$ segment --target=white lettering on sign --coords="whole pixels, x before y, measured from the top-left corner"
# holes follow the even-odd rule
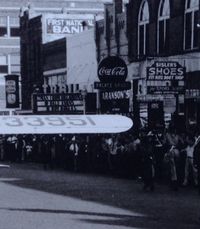
[[[163,67],[161,68],[170,67],[170,68],[175,67],[176,68],[177,67],[177,63],[175,62],[156,62],[156,67]]]
[[[117,100],[122,99],[126,99],[130,98],[130,92],[128,91],[115,91],[113,92],[103,92],[102,95],[102,99],[105,100],[113,100],[111,99]]]
[[[15,93],[16,91],[16,84],[15,80],[7,80],[6,83],[6,92],[9,93]]]
[[[93,27],[94,25],[94,21],[90,19],[57,19],[50,18],[46,20],[47,26],[47,33],[50,34],[72,34],[79,33],[83,31],[83,27],[82,23],[84,20],[89,27]]]
[[[125,75],[125,71],[126,71],[125,67],[119,67],[109,68],[103,67],[99,69],[99,75],[102,76],[123,76]]]
[[[79,33],[83,31],[83,28],[82,27],[78,27],[68,26],[70,27],[66,26],[62,27],[58,26],[53,26],[53,33],[56,34],[70,34]]]
[[[24,116],[0,116],[0,134],[46,134],[69,133],[117,133],[126,131],[131,128],[133,124],[131,119],[123,116],[117,115],[36,115]]]
[[[177,76],[175,77],[179,76],[183,76],[184,72],[184,69],[182,68],[160,68],[153,67],[149,68],[148,74],[148,78],[151,79],[157,79],[158,77],[167,76]]]

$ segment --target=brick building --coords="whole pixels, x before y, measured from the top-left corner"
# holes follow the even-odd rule
[[[181,115],[185,115],[188,123],[193,122],[200,122],[200,79],[199,81],[200,67],[199,62],[200,54],[199,50],[200,46],[199,15],[200,15],[199,6],[199,0],[131,0],[122,8],[122,0],[115,0],[113,4],[105,4],[104,12],[105,16],[104,20],[96,21],[96,34],[97,56],[98,61],[108,55],[117,55],[124,59],[128,65],[129,73],[128,79],[136,83],[139,86],[137,92],[132,92],[137,94],[138,101],[145,106],[149,100],[156,99],[161,100],[165,102],[165,98],[162,94],[158,95],[148,95],[147,69],[156,62],[168,63],[172,62],[184,67],[186,72],[185,75],[185,92],[176,96],[172,92],[172,100],[177,99],[178,104],[175,110]],[[167,111],[172,112],[172,108]]]

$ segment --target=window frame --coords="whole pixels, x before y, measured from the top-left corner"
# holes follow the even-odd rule
[[[0,62],[0,74],[9,74],[9,56],[7,55],[0,55],[0,57],[5,58],[5,63],[1,64]]]
[[[148,51],[147,52],[148,47],[147,40],[148,27],[149,23],[149,5],[147,0],[143,0],[141,3],[139,10],[138,19],[138,49],[137,51],[138,57],[142,56],[146,56]],[[144,12],[142,11],[144,11],[146,6],[147,6],[148,14],[146,20],[141,20],[141,16]],[[141,37],[140,30],[143,25],[143,48],[142,46],[143,53],[140,53],[141,47],[141,41],[140,43]],[[146,4],[148,5],[145,5]]]
[[[165,46],[167,41],[166,42],[167,36],[167,22],[169,22],[170,16],[170,4],[169,0],[165,0],[160,0],[159,9],[158,7],[158,12],[157,29],[157,54],[161,54],[163,53],[161,49],[160,51],[160,23],[164,22],[163,23],[163,39],[165,43],[162,45]],[[163,16],[164,9],[165,8],[161,9],[162,5],[164,6],[165,4],[166,1],[168,2],[168,6],[169,8],[167,13],[166,15],[165,12]],[[163,10],[162,15],[161,14],[161,10],[162,10]],[[169,31],[168,32],[169,34]]]
[[[0,36],[0,39],[19,39],[20,37],[19,31],[20,29],[20,27],[18,23],[14,24],[15,23],[11,23],[11,18],[16,18],[17,20],[17,17],[9,16],[2,16],[0,17],[5,17],[6,19],[6,25],[4,26],[0,24],[0,26],[3,30],[4,27],[6,30],[6,32],[4,36],[2,36],[4,35]],[[12,31],[12,29],[17,30],[18,30],[17,32],[19,35],[19,36],[11,35]]]
[[[198,44],[197,46],[194,45],[195,37],[195,13],[197,13],[199,9],[199,4],[198,0],[197,0],[198,6],[193,6],[189,5],[189,3],[192,4],[191,1],[192,0],[186,0],[185,3],[184,20],[184,35],[183,46],[183,50],[187,51],[192,50],[194,50],[198,48]],[[191,31],[190,38],[190,48],[187,48],[186,37],[187,37],[186,34],[187,30],[188,32],[186,25],[187,27],[186,23],[186,19],[188,14],[190,14],[191,12],[191,18],[190,33]]]

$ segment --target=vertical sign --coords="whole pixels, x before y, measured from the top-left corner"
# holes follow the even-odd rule
[[[128,113],[129,111],[129,107],[130,93],[129,88],[130,90],[131,86],[130,82],[125,81],[127,77],[128,73],[128,69],[126,64],[125,61],[117,56],[108,56],[101,61],[98,66],[98,70],[97,72],[100,82],[95,82],[95,89],[99,89],[100,91],[100,100],[101,112],[104,113],[117,113],[115,114],[124,113]]]
[[[18,108],[19,106],[19,76],[17,75],[6,75],[5,78],[5,82],[6,98],[6,108]]]

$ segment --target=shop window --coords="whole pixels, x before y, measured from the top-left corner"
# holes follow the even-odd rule
[[[158,33],[157,46],[157,50],[159,54],[161,54],[166,53],[169,47],[169,27],[170,9],[169,0],[161,0],[160,3],[158,13],[158,30],[157,35]]]
[[[138,28],[138,54],[139,56],[143,56],[148,54],[148,43],[147,41],[148,37],[148,33],[149,15],[149,9],[147,0],[143,0],[142,4],[141,5],[139,13]]]
[[[189,50],[194,49],[198,47],[198,26],[197,28],[198,20],[199,2],[199,0],[186,0],[185,15],[185,24],[184,43],[184,48],[185,50]]]

